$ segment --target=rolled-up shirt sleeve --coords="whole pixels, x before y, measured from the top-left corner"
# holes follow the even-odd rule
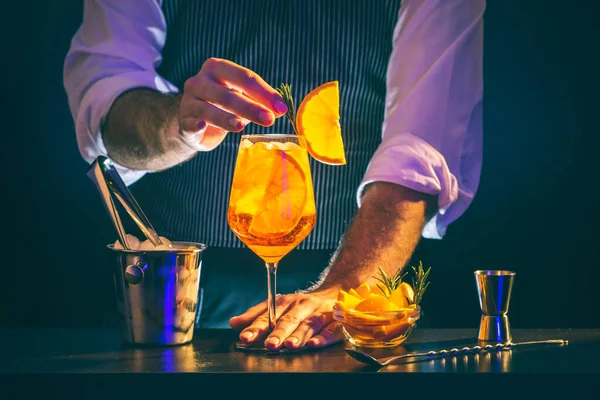
[[[460,217],[470,205],[478,188],[482,161],[483,31],[484,0],[404,0],[394,32],[392,53],[388,64],[386,104],[381,143],[372,158],[357,192],[357,201],[360,208],[364,188],[372,182],[386,182],[395,183],[420,192],[437,196],[437,212],[427,221],[422,233],[423,237],[440,239],[445,235],[448,225]]]
[[[80,153],[85,160],[90,163],[99,155],[108,155],[102,139],[102,126],[109,110],[116,98],[125,91],[141,87],[150,88],[165,93],[179,91],[176,87],[158,74],[156,69],[162,60],[161,53],[166,37],[166,23],[161,8],[161,0],[85,0],[83,22],[73,38],[64,63],[64,84],[75,125],[76,136]],[[114,164],[126,184],[131,185],[149,171],[133,170],[116,163]]]

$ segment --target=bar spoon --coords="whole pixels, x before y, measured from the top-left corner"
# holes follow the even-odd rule
[[[558,340],[552,340],[534,341],[514,343],[500,343],[492,345],[465,347],[459,349],[455,348],[448,350],[442,350],[423,352],[417,352],[388,357],[376,358],[366,353],[359,350],[348,348],[344,350],[353,358],[365,364],[383,367],[389,365],[395,361],[410,358],[414,358],[425,357],[430,358],[451,356],[461,354],[484,352],[489,352],[499,350],[508,350],[518,346],[549,344],[568,345],[568,340],[556,339]]]

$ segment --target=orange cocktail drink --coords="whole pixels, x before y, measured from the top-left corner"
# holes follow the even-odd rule
[[[312,181],[307,151],[299,145],[299,139],[297,135],[268,134],[270,135],[246,135],[242,136],[233,179],[228,211],[228,224],[239,239],[267,263],[276,263],[305,239],[316,224],[316,212]]]

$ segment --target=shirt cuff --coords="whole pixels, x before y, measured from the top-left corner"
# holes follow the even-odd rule
[[[437,150],[424,140],[410,133],[404,133],[395,136],[383,142],[378,148],[370,162],[365,175],[357,191],[357,205],[361,206],[363,192],[367,185],[376,182],[383,182],[394,183],[422,193],[438,196],[438,209],[435,215],[427,221],[422,233],[424,238],[440,239],[444,236],[447,226],[464,212],[469,201],[458,201],[461,195],[456,178],[451,172],[444,157]]]
[[[147,88],[166,93],[178,92],[177,88],[154,72],[148,71],[131,71],[99,80],[92,85],[84,96],[78,114],[76,126],[78,146],[82,156],[90,165],[100,154],[109,157],[102,136],[102,127],[110,108],[118,96],[128,90],[139,88]],[[117,171],[126,185],[130,185],[137,181],[150,171],[130,169],[117,163],[111,159]]]

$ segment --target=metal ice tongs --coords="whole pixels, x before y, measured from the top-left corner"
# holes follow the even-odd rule
[[[120,242],[124,249],[131,250],[129,243],[127,242],[126,233],[113,200],[113,196],[117,198],[150,242],[155,246],[163,245],[161,240],[142,210],[114,167],[113,163],[106,156],[99,156],[92,164],[87,173],[88,177],[94,182],[100,193],[106,208],[117,232]]]

